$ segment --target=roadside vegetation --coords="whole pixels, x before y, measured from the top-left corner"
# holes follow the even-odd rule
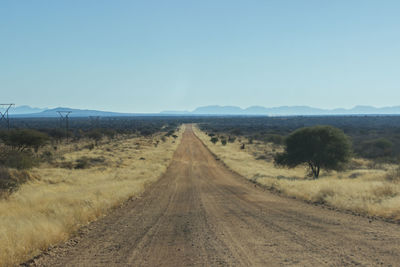
[[[181,123],[197,123],[199,128],[194,127],[196,134],[208,147],[217,156],[230,168],[253,182],[286,195],[314,203],[322,203],[337,208],[367,215],[384,217],[393,220],[400,220],[400,116],[329,116],[322,117],[131,117],[90,119],[86,118],[71,118],[69,131],[60,128],[58,119],[13,119],[11,131],[0,130],[0,265],[13,266],[26,260],[46,249],[51,245],[67,239],[81,226],[103,215],[126,200],[143,192],[146,185],[157,180],[166,169],[181,138],[182,130],[178,130]],[[315,130],[317,125],[330,125],[341,130],[339,135],[335,129],[333,136],[340,136],[344,133],[345,138],[338,138],[329,148],[342,144],[345,152],[334,155],[335,164],[331,165],[332,158],[323,163],[303,154],[298,154],[293,158],[290,140],[292,136],[301,149],[316,143],[319,137],[308,140],[311,134],[300,135],[300,139],[294,138],[305,126]],[[348,153],[348,140],[343,142],[348,136],[353,154]],[[316,151],[319,159],[324,154]]]
[[[80,227],[106,214],[110,209],[119,205],[128,199],[142,193],[147,185],[157,180],[167,168],[174,152],[180,141],[183,129],[179,129],[176,124],[160,123],[151,121],[132,130],[84,128],[70,130],[68,143],[65,132],[54,129],[17,129],[0,132],[0,266],[14,266],[37,255],[50,246],[68,239]]]
[[[388,163],[398,164],[400,161],[400,116],[372,116],[300,116],[278,117],[220,117],[210,118],[206,121],[199,120],[198,124],[204,132],[210,133],[217,136],[221,135],[235,137],[244,137],[251,143],[253,140],[280,145],[284,144],[285,137],[300,128],[321,125],[329,125],[340,129],[350,138],[355,157],[370,159],[378,165]]]
[[[317,180],[315,175],[308,176],[310,168],[307,162],[293,164],[289,168],[277,166],[275,161],[277,156],[286,154],[285,145],[286,136],[282,136],[282,141],[278,138],[266,140],[254,139],[250,135],[244,136],[242,130],[236,128],[236,135],[230,130],[224,131],[212,131],[209,125],[199,125],[204,130],[194,127],[194,131],[207,147],[231,169],[255,183],[277,192],[309,202],[325,204],[336,208],[370,216],[377,216],[398,221],[400,220],[400,168],[395,158],[386,159],[378,158],[379,159],[363,158],[356,152],[346,165],[341,167],[338,172],[331,168],[323,169]],[[225,143],[219,142],[213,142],[213,138],[229,140],[230,139],[235,141]]]

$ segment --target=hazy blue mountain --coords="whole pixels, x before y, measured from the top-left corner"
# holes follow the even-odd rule
[[[310,107],[306,106],[280,106],[282,107],[278,107],[270,108],[269,114],[272,115],[310,115],[325,114],[325,110]]]
[[[38,113],[43,111],[47,109],[45,108],[39,108],[31,107],[27,105],[24,105],[20,106],[12,107],[9,109],[9,113],[10,115],[15,114],[25,114]]]
[[[59,115],[57,111],[69,111],[71,112],[69,116],[72,117],[80,117],[99,116],[103,117],[120,116],[132,116],[136,114],[124,113],[110,112],[106,111],[90,110],[74,109],[62,107],[58,107],[58,108],[51,109],[47,109],[43,111],[35,113],[27,114],[14,114],[11,116],[16,117],[59,117]]]
[[[257,114],[258,115],[267,115],[269,113],[269,109],[265,107],[259,106],[252,106],[243,110],[243,112],[247,115]]]
[[[199,107],[192,111],[165,111],[158,113],[149,114],[139,113],[122,113],[106,111],[75,109],[61,107],[50,109],[33,108],[28,106],[11,107],[9,114],[13,117],[58,117],[59,115],[56,111],[71,111],[70,117],[81,117],[98,116],[102,117],[123,116],[148,116],[155,115],[166,116],[170,115],[174,116],[181,115],[239,115],[278,116],[305,115],[365,115],[383,115],[387,114],[392,115],[400,115],[400,106],[378,108],[370,106],[356,106],[350,109],[339,108],[335,109],[323,109],[306,106],[289,106],[271,107],[253,106],[243,109],[236,106],[223,106],[214,105],[208,106]]]
[[[197,107],[194,111],[188,113],[187,111],[184,112],[174,111],[173,115],[185,115],[189,114],[196,115],[265,115],[271,116],[300,115],[365,115],[363,114],[377,115],[390,114],[388,115],[400,114],[400,106],[378,108],[371,106],[356,106],[350,109],[339,108],[335,109],[323,109],[306,106],[288,106],[272,107],[252,106],[245,109],[235,106],[222,106],[214,105],[212,106]],[[173,113],[164,112],[163,114],[171,114]]]
[[[170,111],[164,111],[160,112],[160,114],[175,115],[189,115],[192,113],[188,111],[178,111],[172,110]]]
[[[197,108],[192,112],[190,113],[198,115],[204,114],[206,115],[210,114],[227,115],[238,115],[243,114],[243,109],[239,108],[241,107],[231,106],[223,106],[214,105],[210,106],[206,106]]]

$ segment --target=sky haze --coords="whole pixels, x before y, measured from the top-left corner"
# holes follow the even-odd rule
[[[164,110],[191,110],[203,105],[235,105],[243,108],[254,105],[271,107],[285,105],[306,105],[323,108],[350,107],[357,105],[389,106],[400,105],[400,31],[400,1],[345,0],[329,1],[312,0],[240,1],[225,0],[215,1],[96,1],[92,0],[82,1],[18,1],[6,0],[0,2],[0,101],[40,107],[64,106],[124,112],[158,112]]]

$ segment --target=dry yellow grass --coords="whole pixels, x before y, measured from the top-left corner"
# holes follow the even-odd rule
[[[32,181],[21,186],[19,190],[8,198],[0,200],[0,266],[13,266],[32,257],[51,245],[67,239],[71,234],[81,226],[103,215],[111,208],[120,204],[129,198],[143,192],[146,185],[157,180],[167,168],[182,135],[183,128],[175,141],[171,136],[166,142],[160,141],[156,148],[155,139],[146,138],[131,138],[108,143],[91,150],[85,149],[65,154],[52,165],[47,164],[29,171],[34,178]],[[84,156],[88,158],[102,159],[98,161],[94,160],[93,166],[87,169],[69,169],[57,167],[59,163],[73,163]]]
[[[395,220],[400,220],[400,184],[396,181],[390,181],[385,178],[397,166],[385,165],[377,169],[370,168],[372,162],[362,159],[353,159],[353,169],[342,172],[322,172],[320,179],[316,180],[311,180],[306,177],[306,169],[302,167],[292,169],[278,168],[274,166],[272,156],[277,151],[283,149],[273,145],[255,141],[252,145],[246,140],[240,140],[246,144],[245,150],[241,150],[239,142],[229,143],[224,147],[220,142],[214,145],[210,141],[210,137],[194,126],[195,133],[206,145],[216,155],[231,169],[245,177],[271,189],[277,190],[286,195],[313,202],[324,203],[340,209],[350,210],[358,213],[375,216],[379,216]],[[260,156],[264,156],[264,160],[257,160]]]

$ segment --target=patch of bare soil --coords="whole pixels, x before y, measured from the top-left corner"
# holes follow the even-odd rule
[[[321,208],[266,192],[226,169],[221,163],[217,161],[194,134],[189,126],[184,134],[182,141],[176,152],[172,163],[163,177],[147,189],[144,195],[127,203],[107,216],[82,229],[79,235],[65,244],[56,247],[25,265],[32,266],[206,266],[230,265],[243,266],[351,266],[355,265],[370,266],[398,266],[400,259],[400,229],[398,225],[368,219]]]

